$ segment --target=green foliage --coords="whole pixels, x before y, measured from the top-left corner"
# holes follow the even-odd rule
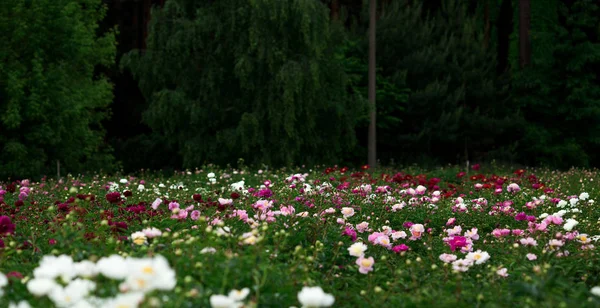
[[[495,71],[495,50],[484,45],[484,29],[481,25],[481,20],[469,14],[460,1],[443,1],[442,7],[432,15],[427,15],[420,4],[400,1],[393,4],[381,17],[378,23],[378,62],[384,68],[382,75],[390,77],[392,82],[402,83],[411,90],[402,122],[395,127],[395,138],[389,141],[394,147],[395,153],[401,153],[412,158],[418,155],[426,155],[437,158],[441,161],[462,161],[466,159],[478,159],[494,157],[489,153],[513,144],[518,118],[507,100],[505,80],[497,77]]]
[[[526,118],[528,124],[522,145],[519,149],[522,155],[521,159],[528,163],[541,163],[561,167],[597,165],[600,159],[597,153],[600,149],[600,74],[600,34],[598,28],[600,7],[597,2],[584,0],[570,1],[557,1],[550,3],[539,4],[533,12],[541,11],[543,7],[555,9],[539,17],[539,21],[534,23],[532,18],[532,45],[535,46],[532,66],[517,72],[513,75],[515,99]]]
[[[131,69],[149,103],[144,120],[153,130],[163,136],[182,158],[184,167],[192,167],[208,162],[224,164],[242,158],[249,163],[283,164],[338,161],[355,147],[354,128],[358,113],[364,112],[362,104],[347,92],[348,79],[340,62],[331,55],[338,51],[339,41],[344,36],[329,24],[328,11],[322,3],[307,0],[277,1],[255,0],[251,1],[229,0],[210,3],[179,0],[166,2],[164,9],[153,10],[146,50],[132,52],[123,58],[122,65]]]
[[[99,123],[107,116],[106,108],[112,99],[112,85],[105,79],[94,74],[95,65],[113,65],[116,44],[114,31],[99,37],[96,33],[98,23],[105,15],[105,8],[100,0],[9,0],[0,2],[0,40],[4,46],[0,49],[0,151],[0,178],[11,176],[37,176],[44,172],[56,171],[55,161],[59,160],[64,171],[73,172],[81,171],[85,168],[109,168],[112,157],[108,149],[103,146],[103,131]]]

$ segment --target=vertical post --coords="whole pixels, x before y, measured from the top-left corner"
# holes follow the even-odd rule
[[[56,161],[57,171],[57,180],[61,179],[60,178],[60,161],[58,160]]]
[[[520,0],[519,5],[519,53],[520,67],[523,68],[531,63],[531,44],[529,32],[530,32],[531,12],[531,4],[530,0]]]
[[[368,139],[368,159],[369,167],[373,170],[376,166],[376,0],[370,0],[370,16],[369,39],[369,54],[368,77],[369,80],[368,91],[369,102],[371,106]]]

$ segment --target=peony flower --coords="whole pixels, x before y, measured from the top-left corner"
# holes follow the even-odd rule
[[[98,272],[96,268],[96,266],[93,262],[86,260],[83,261],[74,263],[74,266],[76,274],[81,277],[91,277],[96,276]]]
[[[243,306],[243,304],[235,301],[235,300],[227,296],[221,295],[211,295],[210,300],[210,304],[212,308],[237,308]]]
[[[367,249],[368,248],[367,245],[366,245],[361,242],[357,242],[353,244],[348,248],[348,250],[350,255],[353,256],[358,257],[362,257]]]
[[[443,253],[439,257],[440,260],[446,263],[451,263],[456,260],[457,260],[457,256],[456,255]]]
[[[422,235],[425,230],[423,225],[421,224],[415,224],[411,226],[409,230],[410,230],[412,237],[411,235],[411,239],[419,239]]]
[[[465,272],[469,270],[469,269],[473,264],[473,260],[469,259],[460,259],[453,262],[452,263],[452,269],[458,272]]]
[[[520,242],[522,245],[537,246],[537,241],[531,237],[527,237],[529,238],[524,238],[520,239]]]
[[[105,302],[100,306],[108,308],[134,308],[139,306],[144,299],[144,293],[138,292],[129,292],[127,293],[120,294],[113,298],[109,299]]]
[[[131,233],[131,238],[134,244],[138,245],[142,245],[147,243],[147,238],[144,232],[139,232],[135,232],[132,234]]]
[[[409,250],[409,246],[408,246],[404,244],[400,244],[393,247],[392,250],[393,251],[396,253],[404,252],[405,251]]]
[[[159,198],[158,198],[152,203],[151,207],[155,210],[157,209],[162,202],[163,201]]]
[[[56,288],[61,287],[55,281],[54,279],[46,278],[33,278],[27,282],[27,288],[29,292],[35,296],[43,296],[47,295],[51,292]]]
[[[113,255],[101,258],[96,264],[98,272],[106,277],[113,279],[121,280],[127,277],[129,271],[129,267],[125,259],[118,255]]]
[[[352,217],[355,213],[354,208],[350,207],[343,207],[341,210],[342,215],[343,213],[344,218]]]
[[[10,302],[8,307],[11,308],[31,308],[31,307],[27,301],[23,300],[16,304],[12,302]]]
[[[353,242],[356,241],[357,237],[357,235],[356,231],[349,227],[346,227],[342,234],[344,236],[349,236]]]
[[[244,288],[240,290],[234,289],[229,292],[228,297],[234,300],[235,301],[242,301],[248,296],[250,292],[249,288]]]
[[[468,253],[465,258],[468,259],[472,260],[475,264],[481,264],[486,262],[490,257],[489,253],[485,252],[486,251],[476,250],[478,251]]]
[[[190,216],[192,220],[198,220],[200,217],[200,213],[201,215],[200,211],[196,210],[192,211]]]
[[[521,190],[518,184],[514,183],[512,183],[508,185],[507,190],[508,192],[512,192],[515,193],[520,191]]]
[[[369,223],[367,222],[362,222],[356,225],[356,230],[360,233],[362,233],[368,230],[369,226]]]
[[[142,231],[145,235],[147,238],[151,238],[160,237],[162,234],[162,232],[158,229],[154,227],[150,227],[152,228],[147,228],[142,230]]]
[[[508,277],[509,275],[506,268],[502,268],[498,270],[497,269],[496,274],[497,274],[502,277]]]
[[[4,274],[0,272],[0,297],[4,296],[3,295],[3,291],[2,288],[8,284],[8,279]]]
[[[591,287],[590,293],[598,297],[600,297],[600,286],[596,286],[592,288]]]
[[[579,195],[579,199],[581,200],[585,200],[589,198],[589,194],[587,192],[583,192]]]
[[[363,274],[367,274],[369,272],[373,270],[374,261],[373,257],[365,258],[363,257],[365,256],[361,256],[356,260],[356,264],[359,265],[359,272]]]
[[[563,226],[564,230],[568,231],[572,231],[574,227],[578,225],[580,223],[574,219],[567,219],[567,220]]]
[[[530,253],[529,252],[526,256],[528,260],[532,261],[537,259],[537,256],[534,254]]]
[[[0,216],[0,236],[4,235],[13,234],[14,234],[15,230],[15,224],[12,223],[10,217],[6,216]]]
[[[218,198],[218,200],[219,204],[224,205],[229,205],[233,204],[233,200],[231,199]]]
[[[391,234],[393,240],[397,240],[401,238],[402,239],[406,238],[407,235],[406,232],[402,231],[395,231],[397,232],[393,232],[392,235]]]
[[[332,306],[335,300],[333,296],[324,292],[321,287],[303,287],[303,289],[298,293],[297,297],[303,308],[309,308],[328,307]]]

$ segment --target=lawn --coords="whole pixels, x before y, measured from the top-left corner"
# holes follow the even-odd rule
[[[0,306],[37,307],[415,307],[599,307],[600,299],[600,261],[596,242],[600,237],[598,171],[575,169],[564,172],[542,169],[514,169],[475,165],[467,170],[454,166],[425,170],[414,167],[371,170],[328,167],[285,169],[224,169],[210,166],[166,176],[142,171],[135,175],[87,175],[55,179],[8,181],[0,185]]]

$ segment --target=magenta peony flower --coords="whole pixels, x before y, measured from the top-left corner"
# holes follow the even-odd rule
[[[396,253],[404,252],[405,251],[409,250],[409,246],[408,246],[404,244],[400,244],[393,247],[392,250],[393,251]]]
[[[6,216],[0,216],[0,235],[14,234],[15,230],[15,226],[11,221],[10,217]]]

